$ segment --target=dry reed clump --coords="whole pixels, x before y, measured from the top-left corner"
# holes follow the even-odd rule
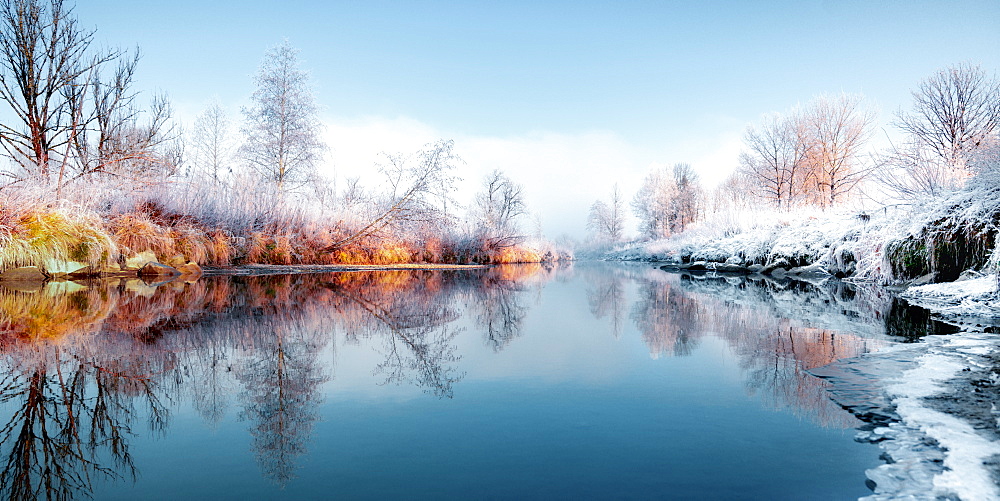
[[[190,224],[181,224],[171,228],[170,235],[174,241],[174,248],[177,254],[181,255],[185,261],[193,261],[197,263],[206,263],[208,259],[211,240],[205,231]]]
[[[93,267],[99,267],[118,258],[118,247],[102,225],[99,217],[82,210],[74,210],[71,216],[68,209],[55,209],[39,206],[22,212],[16,219],[9,220],[0,236],[0,270],[24,266],[37,266],[44,268],[46,264],[55,261],[77,261]]]
[[[499,253],[494,254],[491,258],[493,263],[503,264],[522,263],[537,263],[542,261],[542,256],[533,249],[517,246],[502,248]]]
[[[293,247],[293,237],[289,235],[271,235],[258,231],[251,233],[247,241],[243,259],[239,262],[248,263],[286,265],[303,262],[299,258],[299,254]]]
[[[232,238],[223,230],[215,230],[208,235],[209,240],[208,245],[208,254],[207,259],[204,264],[220,266],[224,266],[230,264],[233,255],[235,251],[235,244]]]
[[[160,258],[172,256],[176,254],[175,240],[169,228],[163,227],[144,214],[134,213],[129,213],[113,217],[110,222],[109,229],[115,240],[123,251],[134,255],[146,251],[151,251]]]

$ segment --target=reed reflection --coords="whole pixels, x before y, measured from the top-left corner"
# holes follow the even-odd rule
[[[497,269],[471,273],[403,271],[255,277],[207,278],[191,283],[178,282],[155,286],[137,280],[50,285],[40,290],[18,291],[0,287],[0,365],[4,366],[0,400],[11,415],[0,433],[6,467],[0,475],[2,494],[16,499],[67,498],[92,493],[93,482],[134,478],[137,470],[128,443],[142,429],[160,434],[169,425],[169,408],[187,400],[211,427],[219,424],[234,405],[237,418],[246,423],[262,474],[280,486],[290,481],[307,446],[323,400],[321,387],[334,376],[320,358],[341,332],[348,343],[367,337],[379,342],[384,360],[372,368],[388,384],[411,383],[440,398],[450,398],[462,377],[454,338],[463,330],[451,324],[460,317],[460,304],[476,297],[488,312],[499,312],[501,329],[484,328],[486,338],[510,340],[518,336],[525,309],[517,297],[516,279]],[[498,286],[503,292],[488,292]]]

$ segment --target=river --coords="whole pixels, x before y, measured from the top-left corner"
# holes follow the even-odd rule
[[[318,499],[852,499],[871,494],[864,472],[881,464],[879,447],[854,440],[861,422],[831,398],[829,381],[814,375],[830,364],[911,340],[942,327],[880,289],[861,289],[836,281],[824,284],[671,274],[645,264],[574,263],[561,265],[524,265],[472,270],[416,270],[202,278],[196,281],[149,284],[138,281],[51,284],[26,290],[0,286],[0,373],[0,458],[6,465],[0,480],[4,496],[115,499]]]

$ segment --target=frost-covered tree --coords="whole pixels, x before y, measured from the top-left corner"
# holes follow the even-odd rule
[[[484,178],[481,192],[476,195],[473,207],[477,230],[487,250],[496,250],[518,244],[525,237],[521,234],[520,219],[527,214],[527,206],[523,197],[523,187],[519,184],[515,183],[497,168]]]
[[[859,157],[871,133],[875,115],[864,103],[860,95],[842,94],[836,97],[819,96],[802,108],[796,108],[785,114],[767,115],[758,127],[749,126],[744,136],[745,149],[740,156],[740,174],[747,179],[754,194],[778,208],[785,209],[804,204],[811,204],[825,207],[833,205],[843,200],[867,172],[859,167]]]
[[[257,88],[251,97],[251,106],[242,109],[245,121],[242,128],[244,142],[238,151],[250,168],[263,177],[275,183],[280,190],[288,190],[299,186],[311,180],[326,148],[320,136],[322,126],[318,118],[318,108],[308,82],[308,74],[299,68],[297,53],[287,40],[267,51],[255,80]]]
[[[688,225],[698,220],[702,213],[704,201],[704,191],[700,184],[698,176],[694,171],[690,164],[680,163],[673,166],[673,176],[676,193],[670,208],[670,218],[673,232],[683,232]]]
[[[223,175],[231,171],[231,164],[233,151],[232,128],[229,116],[218,101],[214,101],[196,118],[190,139],[192,159],[195,168],[209,179],[217,183]]]
[[[801,132],[798,137],[803,143],[798,149],[805,152],[808,178],[808,192],[813,203],[822,207],[834,206],[843,199],[862,179],[866,171],[859,168],[859,158],[866,143],[871,136],[876,114],[866,106],[861,95],[842,94],[838,96],[819,96],[811,102],[799,119]]]
[[[610,202],[606,203],[602,200],[596,200],[591,207],[588,217],[587,228],[595,233],[597,240],[610,243],[616,243],[621,241],[624,235],[624,220],[625,214],[623,197],[616,183],[612,190]]]
[[[744,135],[745,150],[740,154],[740,167],[742,176],[747,180],[749,187],[754,195],[767,201],[779,209],[787,208],[794,205],[800,201],[806,176],[806,160],[808,149],[804,140],[801,123],[795,112],[790,116],[772,114],[765,117],[759,126],[748,126]]]
[[[665,167],[655,170],[647,175],[640,189],[633,198],[632,205],[634,213],[640,220],[640,228],[645,237],[652,239],[663,238],[684,231],[689,224],[697,220],[702,212],[704,195],[696,174],[689,164],[677,164],[670,168]]]
[[[677,187],[674,181],[672,173],[665,167],[653,171],[646,176],[639,190],[633,198],[632,207],[635,215],[640,221],[640,230],[645,237],[652,239],[664,238],[671,235],[671,222],[669,217],[673,200],[677,193]]]
[[[988,76],[979,66],[963,63],[940,70],[924,81],[913,94],[913,106],[910,112],[898,112],[896,124],[904,131],[908,133],[921,145],[929,149],[953,169],[964,170],[977,151],[990,145],[1000,130],[1000,80]]]

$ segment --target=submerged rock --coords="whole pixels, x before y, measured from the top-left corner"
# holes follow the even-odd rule
[[[198,264],[190,261],[185,264],[176,267],[177,271],[182,275],[187,276],[200,276],[203,272],[202,268]]]
[[[182,275],[176,268],[159,263],[151,262],[146,264],[139,270],[138,275],[141,277],[165,277]]]

